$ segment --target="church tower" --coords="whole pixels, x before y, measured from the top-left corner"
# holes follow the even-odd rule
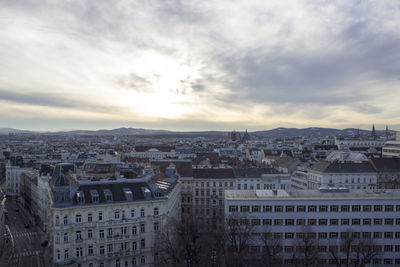
[[[371,136],[375,141],[376,137],[376,133],[374,124],[373,123],[371,134]]]

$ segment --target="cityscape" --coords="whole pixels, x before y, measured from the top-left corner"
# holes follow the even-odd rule
[[[333,129],[316,128],[304,129],[279,129],[263,132],[234,131],[230,132],[164,133],[141,135],[125,135],[126,129],[115,129],[109,134],[86,135],[81,132],[57,133],[33,133],[13,132],[1,135],[0,169],[2,190],[1,214],[1,266],[267,266],[289,265],[312,266],[319,264],[341,266],[358,266],[400,264],[400,133],[387,129],[377,131],[373,125],[371,130],[348,129],[335,136],[320,134]],[[309,131],[308,135],[298,135],[298,131]]]
[[[400,266],[400,1],[318,0],[238,0],[234,1],[158,0],[3,0],[0,4],[0,267],[325,267]]]

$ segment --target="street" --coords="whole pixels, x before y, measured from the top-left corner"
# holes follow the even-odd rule
[[[5,247],[5,253],[3,256],[3,263],[6,262],[6,266],[13,267],[37,267],[44,266],[44,249],[41,245],[41,238],[42,234],[38,228],[34,225],[30,224],[29,228],[24,227],[28,221],[26,213],[27,212],[16,204],[15,200],[6,200],[6,207],[8,211],[8,215],[6,221],[6,231],[8,238],[8,242]]]

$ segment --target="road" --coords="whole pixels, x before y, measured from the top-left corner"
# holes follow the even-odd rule
[[[6,200],[6,208],[8,211],[8,215],[6,221],[6,226],[8,234],[8,244],[6,244],[7,248],[4,255],[7,262],[7,267],[39,267],[44,266],[44,250],[41,244],[41,232],[37,227],[32,225],[28,228],[25,228],[25,224],[28,220],[24,209],[18,207],[15,201],[16,200]]]

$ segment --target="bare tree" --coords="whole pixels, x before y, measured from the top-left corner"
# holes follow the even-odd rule
[[[190,267],[205,266],[210,266],[211,252],[210,244],[213,240],[210,234],[201,231],[201,219],[193,214],[189,216],[186,216],[180,220],[169,219],[170,220],[160,236],[158,249],[159,257],[159,265],[164,266]]]
[[[294,242],[295,249],[292,258],[293,264],[296,266],[309,267],[313,266],[317,266],[321,258],[321,254],[318,247],[319,243],[316,237],[316,233],[312,231],[311,227],[303,227],[302,232],[298,232],[296,238]]]
[[[249,219],[237,213],[233,213],[226,219],[225,232],[225,244],[222,244],[225,246],[224,251],[225,265],[235,267],[239,267],[246,266],[246,260],[251,259],[250,255],[252,252],[250,246],[254,238],[253,239],[252,233],[255,226],[251,224]]]
[[[270,229],[264,229],[263,233],[260,237],[261,239],[262,249],[258,266],[266,266],[271,267],[280,266],[283,264],[282,249],[282,243],[280,238],[274,238],[273,234],[268,230]]]
[[[340,267],[348,267],[352,266],[357,267],[363,267],[371,263],[373,259],[377,257],[380,253],[380,247],[377,247],[375,240],[371,237],[360,237],[360,232],[353,232],[351,229],[346,232],[342,233],[341,240],[335,244],[339,245],[340,250],[331,250],[329,251],[331,258],[334,262],[335,266]]]

